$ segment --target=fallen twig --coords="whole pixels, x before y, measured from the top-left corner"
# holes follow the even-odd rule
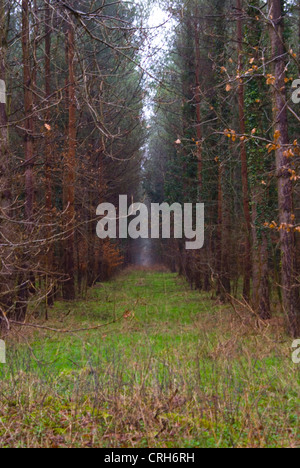
[[[123,315],[117,319],[114,319],[113,321],[103,324],[91,327],[82,328],[76,329],[58,329],[45,326],[27,323],[14,321],[15,320],[10,320],[9,323],[12,324],[20,326],[25,327],[40,329],[50,331],[57,333],[67,334],[68,333],[74,333],[93,330],[100,329],[118,322],[122,320],[124,318]],[[2,318],[0,318],[0,320],[5,320]]]

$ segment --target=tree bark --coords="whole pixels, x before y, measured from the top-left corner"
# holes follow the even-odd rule
[[[268,252],[268,241],[266,233],[263,231],[258,234],[257,227],[258,211],[257,207],[263,203],[264,191],[261,187],[255,187],[255,193],[252,194],[252,226],[253,252],[252,256],[253,272],[252,279],[253,277],[252,306],[262,320],[268,320],[271,318],[270,295],[269,273],[268,260],[269,257]]]
[[[196,113],[196,124],[197,146],[197,156],[198,178],[198,184],[200,197],[202,194],[202,171],[203,167],[202,158],[202,146],[201,111],[201,85],[200,81],[201,67],[200,39],[199,31],[199,27],[197,22],[198,12],[198,8],[197,8],[194,28],[195,42],[195,66],[196,84],[195,91]]]
[[[52,150],[53,152],[52,144],[51,111],[50,113],[51,90],[51,32],[52,34],[51,25],[51,19],[50,0],[45,0],[45,93],[47,110],[46,113],[46,123],[50,126],[46,129],[45,148],[45,200],[47,219],[47,236],[49,240],[52,235],[51,225],[53,224],[52,184],[52,175],[53,165]],[[54,269],[54,259],[53,244],[50,239],[49,243],[46,261],[46,273],[47,277],[46,286],[48,289],[48,278],[50,277],[51,282],[51,275]],[[54,302],[52,291],[47,297],[47,305],[52,306]]]
[[[242,172],[243,207],[245,222],[245,231],[246,235],[245,240],[244,274],[243,296],[248,302],[250,299],[251,277],[252,264],[251,263],[251,218],[249,200],[248,168],[247,154],[245,142],[241,140],[240,149]],[[237,8],[238,12],[237,27],[238,57],[238,66],[239,76],[242,72],[243,42],[242,25],[242,4],[241,0],[237,0]],[[244,96],[244,84],[242,78],[239,78],[238,93],[238,102],[240,126],[240,132],[243,136],[246,132]]]
[[[286,102],[285,71],[286,67],[285,58],[285,49],[283,36],[284,30],[284,24],[282,6],[281,0],[269,0],[270,34],[271,39],[275,81],[273,89],[273,111],[274,129],[279,137],[276,152],[276,164],[278,184],[279,217],[280,225],[284,227],[280,230],[281,251],[282,257],[282,267],[281,271],[282,277],[282,286],[283,306],[288,319],[288,326],[290,334],[296,338],[300,336],[300,316],[299,283],[297,283],[296,254],[296,248],[295,233],[293,229],[284,228],[286,226],[294,224],[293,215],[293,182],[291,179],[292,161],[285,154],[289,141]]]
[[[34,157],[33,112],[33,104],[32,81],[31,71],[30,50],[30,31],[29,16],[30,0],[22,0],[22,39],[23,61],[24,106],[25,108],[25,135],[24,139],[25,145],[25,160],[26,164],[25,179],[25,192],[26,196],[25,207],[26,218],[28,222],[32,222],[34,199],[34,175],[33,171],[34,167]]]
[[[194,32],[195,42],[195,92],[196,114],[196,120],[197,152],[196,150],[197,158],[198,188],[199,200],[203,200],[203,144],[202,140],[203,138],[201,124],[202,124],[201,105],[201,82],[200,78],[201,74],[201,61],[200,40],[199,23],[198,25],[199,15],[198,4],[195,10]],[[208,269],[207,265],[208,261],[207,243],[203,248],[201,252],[197,252],[194,256],[195,260],[195,265],[194,280],[197,285],[202,286],[205,291],[210,291],[210,283]],[[199,274],[203,278],[198,278]],[[188,253],[187,258],[191,255]],[[201,262],[205,267],[201,266]]]
[[[298,51],[298,70],[300,74],[300,0],[298,0],[298,38],[299,42]]]
[[[9,239],[10,235],[10,230],[9,221],[11,208],[12,198],[10,178],[8,126],[6,85],[6,66],[7,44],[7,35],[8,29],[5,6],[6,2],[4,0],[0,0],[0,81],[1,85],[0,102],[0,211],[0,215],[2,219],[0,220],[1,232],[5,239]],[[12,300],[11,296],[13,287],[13,282],[10,257],[10,250],[7,248],[1,248],[0,267],[0,305],[3,311],[6,313],[11,305]]]
[[[34,146],[33,95],[32,88],[33,82],[30,55],[30,22],[29,18],[30,14],[30,0],[22,0],[22,41],[23,63],[23,84],[24,88],[25,130],[24,142],[25,164],[25,217],[28,224],[26,227],[28,239],[30,238],[32,232],[33,224],[34,196]],[[17,321],[23,322],[26,316],[29,293],[29,289],[33,286],[34,278],[32,273],[28,264],[28,255],[23,255],[22,263],[17,280],[17,299],[15,307],[15,317]]]
[[[63,295],[66,300],[74,300],[76,295],[75,290],[75,236],[75,177],[76,155],[76,111],[75,88],[75,72],[74,68],[75,50],[75,41],[74,26],[69,15],[67,27],[67,44],[68,80],[68,90],[67,95],[69,120],[68,125],[68,146],[64,160],[64,184],[63,188],[64,208],[66,211],[66,217],[65,228],[67,236],[64,248],[64,266],[66,274],[68,278],[63,285]]]
[[[223,187],[224,179],[224,162],[218,162],[218,218],[217,241],[217,275],[218,279],[217,292],[220,297],[221,301],[226,302],[227,298],[227,295],[231,293],[231,286],[229,268],[228,260],[229,246],[229,220],[230,218],[225,205],[226,204]]]

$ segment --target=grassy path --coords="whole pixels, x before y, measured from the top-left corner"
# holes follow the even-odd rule
[[[8,341],[8,364],[0,367],[0,447],[200,447],[291,447],[300,446],[299,411],[300,367],[291,362],[291,341],[279,332],[278,319],[274,319],[268,327],[257,328],[257,322],[242,311],[236,315],[229,307],[217,304],[210,296],[191,291],[183,281],[173,274],[160,272],[128,271],[110,283],[99,285],[90,291],[86,301],[70,305],[62,302],[57,303],[46,326],[73,330],[103,324],[117,318],[119,322],[93,331],[62,334],[41,330],[23,330],[19,339]]]

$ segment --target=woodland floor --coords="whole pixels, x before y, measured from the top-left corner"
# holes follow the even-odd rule
[[[116,279],[91,289],[86,300],[72,304],[58,302],[50,314],[50,320],[45,322],[37,318],[34,322],[52,328],[75,329],[94,326],[121,318],[118,322],[93,331],[64,334],[43,330],[23,329],[7,341],[8,352],[7,365],[0,365],[0,447],[180,447],[300,447],[300,367],[291,362],[291,340],[282,333],[281,319],[276,317],[267,325],[260,324],[245,310],[234,311],[230,305],[221,305],[209,295],[192,291],[184,281],[173,274],[161,271],[128,270]]]

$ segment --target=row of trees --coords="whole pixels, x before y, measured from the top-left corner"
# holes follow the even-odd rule
[[[9,327],[9,320],[23,321],[30,310],[33,314],[45,302],[47,311],[57,294],[72,301],[96,281],[107,279],[119,265],[131,261],[128,241],[100,241],[96,236],[96,207],[103,201],[118,205],[119,194],[128,195],[129,200],[138,196],[142,166],[147,194],[152,202],[204,202],[206,206],[206,243],[201,251],[185,251],[185,239],[165,241],[162,254],[173,270],[185,275],[192,286],[205,291],[214,289],[222,302],[242,294],[248,306],[262,319],[269,319],[278,308],[283,312],[291,335],[300,336],[299,259],[299,108],[291,99],[292,82],[299,76],[300,1],[262,0],[166,0],[162,2],[173,18],[176,28],[165,62],[156,66],[157,80],[150,82],[155,102],[155,115],[152,119],[147,148],[147,162],[142,165],[142,150],[146,136],[143,113],[145,94],[141,47],[145,39],[144,30],[138,25],[140,16],[136,5],[110,1],[0,0],[0,311],[1,323]]]
[[[299,108],[291,99],[293,82],[299,74],[300,3],[296,2],[249,0],[191,0],[182,2],[166,1],[165,6],[175,19],[177,25],[166,63],[157,70],[164,84],[156,88],[156,108],[148,150],[145,185],[150,198],[158,202],[204,202],[206,206],[206,243],[201,252],[185,252],[184,241],[174,240],[165,243],[163,250],[167,262],[174,269],[185,275],[193,286],[201,290],[215,290],[222,302],[241,294],[250,308],[264,320],[269,318],[279,307],[286,317],[289,334],[300,337],[299,262],[299,155]]]
[[[139,64],[139,48],[144,39],[142,30],[138,25],[137,7],[120,2],[75,0],[0,0],[0,7],[0,258],[0,315],[2,324],[9,326],[9,320],[23,321],[28,312],[33,313],[45,302],[47,308],[52,305],[55,295],[61,295],[68,300],[73,300],[96,281],[108,278],[119,265],[128,259],[128,245],[110,241],[100,241],[96,236],[96,207],[103,201],[115,203],[120,193],[133,197],[139,187],[141,151],[145,135],[143,119],[143,74]]]

